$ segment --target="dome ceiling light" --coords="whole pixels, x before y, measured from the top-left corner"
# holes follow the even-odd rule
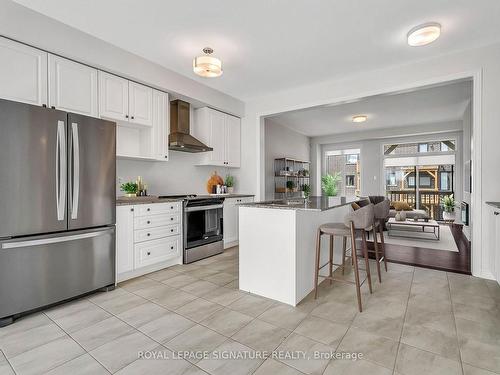
[[[199,56],[193,59],[193,72],[202,77],[209,78],[217,77],[221,76],[223,72],[222,68],[222,64],[221,60],[210,55],[214,52],[212,48],[207,47],[202,50],[206,55]]]
[[[407,35],[407,39],[408,45],[413,46],[424,46],[429,44],[433,42],[438,39],[441,33],[441,25],[438,23],[432,22],[416,26],[409,31]]]
[[[357,115],[352,117],[352,121],[355,123],[359,123],[364,122],[367,120],[367,116],[365,115]]]

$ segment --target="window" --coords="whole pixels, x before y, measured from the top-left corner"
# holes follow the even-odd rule
[[[387,181],[387,185],[390,186],[397,186],[396,173],[394,172],[389,172],[388,174]]]
[[[442,142],[441,143],[441,151],[444,152],[450,151],[450,149],[448,145],[446,143]]]
[[[350,155],[346,155],[346,164],[355,164],[357,163],[359,158],[359,154],[348,154]]]
[[[422,143],[418,145],[418,152],[423,153],[428,152],[428,144],[426,143]]]
[[[430,176],[420,174],[419,179],[419,187],[424,188],[430,188],[432,183],[432,180]]]
[[[353,175],[346,175],[346,187],[354,187],[355,185],[355,176]]]
[[[452,189],[452,172],[441,172],[440,175],[440,190],[446,190],[451,191]]]
[[[415,177],[416,176],[412,175],[408,177],[407,181],[408,187],[415,187]]]

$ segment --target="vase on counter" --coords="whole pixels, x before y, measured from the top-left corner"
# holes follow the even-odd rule
[[[401,211],[400,212],[400,217],[401,221],[405,221],[407,216],[406,213],[407,212],[403,210]]]
[[[450,222],[454,222],[456,218],[454,209],[450,211],[444,211],[443,214],[443,220]]]
[[[398,221],[402,221],[401,216],[401,211],[397,211],[395,215],[395,220]]]
[[[329,196],[328,199],[328,203],[330,207],[333,206],[335,206],[341,204],[341,197],[335,196]]]
[[[234,187],[230,186],[232,187],[227,187],[227,193],[229,194],[233,194],[234,192]]]

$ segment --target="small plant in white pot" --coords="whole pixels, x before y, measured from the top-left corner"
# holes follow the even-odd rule
[[[443,214],[443,219],[447,221],[454,221],[455,219],[455,212],[456,202],[454,198],[453,194],[450,194],[441,198],[441,207],[442,205],[444,211]]]
[[[230,194],[234,193],[234,176],[227,174],[225,180],[225,184],[227,188],[227,192]]]
[[[338,193],[338,184],[341,180],[341,174],[342,173],[338,172],[333,175],[327,174],[321,177],[321,186],[323,191],[326,196],[328,196],[328,200],[330,205],[338,204],[339,199],[335,198]]]

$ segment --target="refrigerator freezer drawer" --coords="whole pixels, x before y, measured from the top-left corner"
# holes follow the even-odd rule
[[[181,244],[179,236],[175,236],[136,244],[134,249],[135,253],[135,268],[145,267],[153,264],[171,259],[181,255]]]
[[[180,224],[171,225],[146,229],[136,230],[134,233],[134,243],[140,242],[158,239],[170,236],[179,235],[180,233]]]
[[[159,215],[154,215],[142,217],[136,217],[134,220],[134,229],[144,229],[173,224],[180,223],[180,214],[161,214]]]
[[[170,203],[158,203],[150,204],[136,205],[135,208],[134,213],[136,217],[149,215],[156,214],[171,214],[180,212],[181,202],[172,202]]]
[[[115,230],[113,226],[108,228],[70,232],[62,234],[28,237],[21,239],[0,241],[0,318],[8,317],[59,302],[115,283]]]

